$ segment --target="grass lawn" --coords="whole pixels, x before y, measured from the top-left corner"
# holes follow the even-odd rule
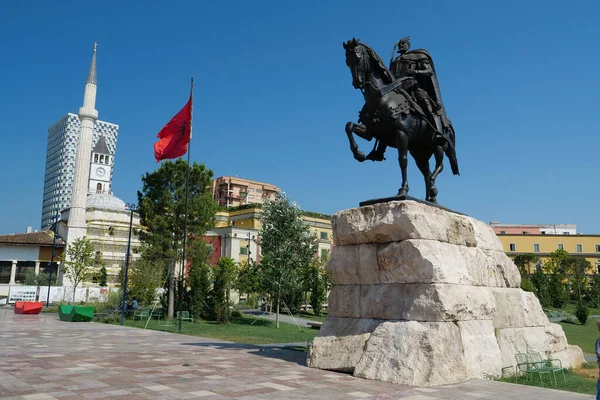
[[[568,314],[574,315],[575,313],[576,308],[576,304],[572,303],[568,303],[562,310],[564,312]],[[598,308],[591,308],[590,306],[589,311],[589,315],[600,315],[600,309]]]
[[[325,321],[327,317],[327,312],[325,311],[320,313],[322,314],[318,316],[314,315],[312,311],[300,311],[300,312],[294,316],[297,317],[307,319],[313,321],[323,322]]]
[[[280,322],[280,328],[277,329],[274,321],[262,319],[257,320],[253,317],[245,317],[239,318],[231,318],[228,324],[218,324],[214,322],[201,320],[194,320],[194,323],[184,321],[182,327],[182,334],[211,338],[240,343],[253,344],[268,344],[283,343],[306,342],[313,339],[318,331],[313,329],[307,328],[298,329],[295,325]],[[158,321],[153,319],[148,325],[148,329],[163,330],[166,328],[158,326],[167,323],[163,320]],[[142,328],[146,325],[146,320],[140,321],[126,320],[124,325]],[[174,326],[169,328],[169,332],[177,332],[178,324],[178,320],[173,320],[169,322]]]
[[[592,368],[590,369],[583,368],[575,371],[565,371],[566,384],[561,374],[556,374],[557,383],[556,387],[550,384],[550,379],[548,375],[543,375],[542,378],[544,383],[544,387],[554,389],[589,394],[596,394],[596,384],[598,377],[598,371],[595,364],[591,364]],[[519,377],[518,384],[541,387],[539,376],[534,375],[528,380],[523,377]],[[514,377],[500,379],[501,382],[515,383]]]
[[[596,340],[600,335],[596,327],[596,319],[588,319],[587,324],[583,325],[576,323],[559,322],[563,329],[567,338],[569,344],[577,345],[582,348],[583,352],[589,354],[595,354],[594,344]]]

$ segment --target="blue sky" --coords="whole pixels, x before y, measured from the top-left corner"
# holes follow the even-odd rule
[[[600,233],[598,169],[599,125],[597,118],[600,56],[598,52],[600,3],[592,0],[569,3],[554,1],[486,1],[372,2],[378,9],[369,9],[366,1],[279,1],[241,2],[175,1],[29,2],[7,1],[0,3],[0,123],[4,149],[1,161],[0,233],[23,232],[28,224],[39,229],[48,127],[68,112],[76,113],[82,103],[84,86],[94,41],[98,41],[98,108],[100,119],[120,124],[113,185],[114,194],[127,202],[135,201],[141,175],[157,168],[152,147],[159,129],[186,103],[191,75],[195,78],[194,133],[190,158],[211,168],[216,176],[231,175],[277,184],[304,209],[326,213],[357,206],[361,200],[394,195],[401,183],[396,151],[389,149],[384,163],[354,161],[343,129],[346,121],[355,121],[363,103],[361,93],[353,88],[341,43],[356,36],[388,61],[395,41],[410,34],[413,48],[428,48],[434,59],[446,109],[455,126],[461,177],[451,176],[449,165],[438,179],[439,203],[479,219],[507,223],[575,223],[582,233]],[[423,178],[410,158],[409,179],[412,196],[424,198]],[[368,152],[373,143],[358,139],[360,148]]]

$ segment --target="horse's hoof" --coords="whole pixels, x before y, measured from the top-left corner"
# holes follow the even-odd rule
[[[435,197],[430,197],[425,200],[431,203],[436,204],[437,204],[437,201]]]
[[[354,157],[357,161],[361,162],[365,161],[366,158],[363,152],[361,151],[357,151],[359,152],[354,153]]]
[[[436,187],[435,186],[431,186],[429,192],[429,197],[435,199],[438,194],[438,191]]]
[[[408,188],[400,188],[397,194],[398,197],[406,197],[406,196],[408,192]]]

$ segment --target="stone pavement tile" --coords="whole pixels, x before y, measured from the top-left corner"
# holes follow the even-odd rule
[[[36,394],[33,394],[21,396],[23,400],[58,400],[54,397],[48,394],[44,393],[40,393]]]
[[[355,392],[347,393],[348,396],[355,398],[371,398],[372,396],[371,394],[357,391],[358,392]]]
[[[289,386],[271,382],[265,382],[257,384],[268,388],[271,388],[282,391],[292,390],[296,388]]]

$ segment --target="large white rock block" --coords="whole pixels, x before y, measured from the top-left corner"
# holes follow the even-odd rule
[[[326,270],[330,275],[333,281],[337,284],[349,285],[354,284],[377,284],[382,283],[381,278],[382,273],[378,263],[377,252],[378,244],[362,244],[360,245],[338,246],[333,246],[331,250],[330,258],[326,266]]]
[[[475,231],[471,222],[467,217],[413,201],[394,201],[344,210],[333,215],[332,222],[334,233],[334,245],[346,245],[372,243],[383,243],[413,239],[428,239],[457,244],[472,246],[476,245]]]
[[[419,321],[462,321],[478,319],[486,319],[491,320],[496,308],[494,298],[489,288],[463,285],[437,284],[406,284],[405,289],[405,307],[401,319]]]
[[[509,288],[492,288],[491,290],[495,298],[497,312],[494,315],[494,327],[499,329],[506,328],[517,328],[526,327],[545,326],[550,323],[542,308],[539,301],[532,292],[526,292],[521,289]]]
[[[367,342],[363,355],[355,369],[354,375],[359,377],[415,386],[423,387],[462,382],[468,378],[464,353],[459,328],[455,323],[447,322],[439,322],[425,323],[413,321],[388,321],[380,324],[371,335]]]
[[[369,244],[338,246],[333,247],[330,259],[326,267],[334,282],[341,284],[418,283],[445,283],[482,286],[520,288],[520,277],[518,269],[510,259],[502,252],[462,246],[422,239],[408,239],[403,241],[380,244]]]
[[[503,251],[502,245],[491,227],[482,222],[472,218],[415,201],[406,200],[382,203],[344,210],[335,214],[332,219],[335,246],[344,245],[393,242],[409,239],[426,239],[484,249]]]
[[[373,331],[382,321],[370,319],[334,318],[329,317],[323,324],[318,334],[314,339],[311,345],[307,362],[307,366],[317,368],[337,371],[352,372],[356,366],[363,354],[365,343],[368,339]]]
[[[563,368],[579,368],[585,362],[584,355],[582,349],[578,346],[572,345],[568,345],[567,349],[552,353],[548,356],[551,358],[560,360]]]
[[[501,376],[502,364],[501,353],[495,335],[494,327],[491,320],[473,320],[471,321],[461,321],[457,323],[459,328],[463,346],[468,378],[487,378]]]
[[[504,367],[516,365],[515,353],[539,352],[544,358],[551,354],[560,352],[567,349],[567,341],[561,326],[557,324],[550,324],[546,326],[534,327],[496,329],[498,343],[502,356],[502,363]]]
[[[330,292],[328,299],[328,317],[353,318],[360,318],[360,285],[335,285]]]

